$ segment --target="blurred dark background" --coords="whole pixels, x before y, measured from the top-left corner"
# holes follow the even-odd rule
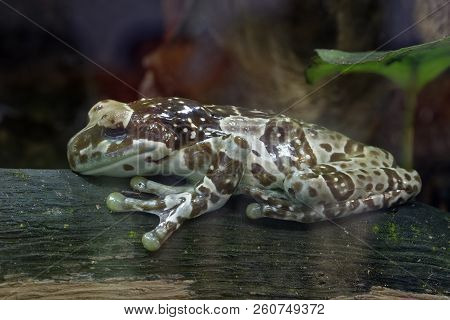
[[[0,168],[68,168],[66,157],[66,144],[70,137],[84,126],[90,106],[105,97],[128,102],[144,96],[166,96],[175,95],[215,104],[232,104],[280,111],[303,97],[308,96],[286,113],[340,131],[356,139],[388,149],[399,159],[401,152],[401,135],[403,128],[403,93],[388,80],[378,76],[361,74],[343,76],[313,94],[314,87],[307,85],[304,79],[304,70],[310,64],[315,48],[333,48],[352,51],[372,50],[389,41],[382,49],[389,50],[439,39],[450,34],[450,9],[448,4],[433,14],[446,0],[359,0],[232,0],[228,1],[174,0],[115,0],[37,1],[9,0],[0,4]],[[419,95],[415,124],[415,166],[423,178],[424,187],[419,200],[448,211],[450,204],[450,72],[447,71],[425,87]]]

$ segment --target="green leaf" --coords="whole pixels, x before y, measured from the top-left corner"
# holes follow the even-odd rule
[[[402,48],[398,50],[392,51],[348,52],[334,50],[316,49],[317,55],[314,59],[313,65],[307,69],[306,74],[307,81],[310,83],[315,83],[323,78],[332,76],[336,77],[341,74],[354,73],[373,73],[382,75],[390,79],[405,90],[412,90],[417,92],[430,81],[437,77],[438,75],[450,67],[450,36],[439,40],[415,46]]]

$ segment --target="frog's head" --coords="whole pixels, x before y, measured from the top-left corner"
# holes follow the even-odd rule
[[[205,125],[211,121],[210,116],[198,103],[184,99],[170,98],[154,98],[150,99],[143,99],[128,104],[110,100],[101,101],[94,105],[88,113],[89,119],[87,126],[74,136],[68,143],[68,159],[72,170],[83,174],[92,175],[128,176],[139,174],[152,173],[158,173],[174,152],[205,138],[200,125]]]

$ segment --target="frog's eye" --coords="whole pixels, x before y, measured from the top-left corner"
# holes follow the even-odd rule
[[[116,128],[104,128],[104,135],[109,138],[118,139],[116,138],[121,138],[127,135],[127,131],[126,128],[120,127]]]

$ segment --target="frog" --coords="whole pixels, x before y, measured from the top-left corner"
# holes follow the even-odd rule
[[[246,216],[251,219],[269,218],[308,223],[339,219],[347,216],[376,211],[405,203],[415,198],[421,190],[421,179],[417,171],[404,169],[397,165],[392,154],[385,150],[356,141],[338,132],[284,115],[236,106],[205,104],[179,97],[152,97],[126,103],[106,99],[95,104],[88,113],[88,124],[71,138],[67,147],[68,163],[74,172],[84,175],[100,175],[131,178],[130,185],[136,194],[149,194],[147,198],[132,196],[123,192],[112,192],[106,199],[106,205],[112,212],[145,212],[157,215],[160,223],[142,236],[142,244],[149,251],[157,251],[184,222],[223,207],[233,195],[245,195],[252,199],[246,207]],[[155,176],[178,176],[186,183],[169,185],[150,179]]]

